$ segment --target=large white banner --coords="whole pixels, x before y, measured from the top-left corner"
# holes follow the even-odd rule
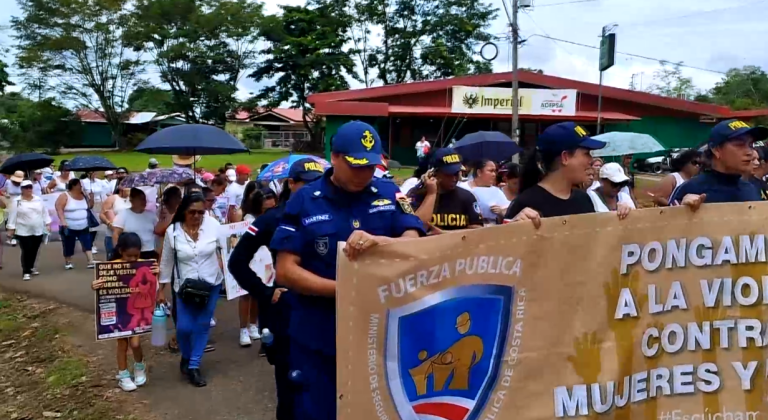
[[[512,88],[478,87],[454,86],[452,93],[452,112],[456,113],[477,114],[512,114]],[[576,102],[577,90],[520,89],[519,89],[519,115],[543,115],[574,116],[576,112]]]

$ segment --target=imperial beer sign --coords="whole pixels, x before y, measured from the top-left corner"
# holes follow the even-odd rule
[[[469,87],[462,86],[453,86],[452,112],[456,113],[477,114],[512,114],[512,88]],[[576,112],[576,102],[577,90],[520,89],[519,89],[519,115],[543,115],[574,116]]]

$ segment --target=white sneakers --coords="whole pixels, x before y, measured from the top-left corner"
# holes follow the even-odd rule
[[[23,277],[23,281],[30,281],[31,279],[31,275],[29,274],[24,274]]]
[[[254,324],[250,324],[249,327],[240,329],[240,345],[243,347],[247,347],[251,346],[252,342],[261,338],[259,331],[258,326]]]
[[[258,325],[254,324],[250,324],[248,328],[249,335],[252,340],[259,340],[261,337],[259,333],[259,330]]]
[[[241,347],[247,347],[251,346],[252,342],[249,332],[248,328],[241,328],[240,331],[240,337],[239,341]]]
[[[127,370],[119,372],[116,378],[118,381],[118,386],[125,392],[131,392],[137,389],[136,385],[131,378],[130,372]]]
[[[211,328],[215,327],[217,325],[216,322],[215,318],[212,317],[210,321],[210,324],[209,324]]]
[[[34,268],[31,270],[31,274],[35,276],[39,275],[40,274],[38,270]]]
[[[64,267],[66,271],[67,270],[71,270],[74,269],[74,265],[70,262],[71,263],[66,263]]]
[[[135,391],[138,387],[147,384],[146,367],[144,363],[134,363],[134,377],[132,380],[130,372],[126,370],[119,372],[116,378],[118,381],[118,386],[125,392],[130,392]]]
[[[92,247],[92,254],[98,254],[98,252],[97,247],[93,246],[95,247]]]
[[[147,380],[146,371],[146,367],[144,363],[134,363],[134,382],[136,386],[142,386],[146,384]]]

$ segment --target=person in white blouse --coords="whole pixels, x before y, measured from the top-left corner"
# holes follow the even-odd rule
[[[157,223],[157,215],[153,212],[146,210],[147,204],[147,199],[145,193],[141,189],[133,188],[129,191],[130,207],[120,212],[115,218],[111,225],[112,229],[113,243],[117,243],[118,239],[123,232],[132,233],[136,233],[141,240],[142,245],[140,258],[143,260],[156,260],[158,255],[155,249],[155,239],[154,230]]]
[[[24,181],[25,175],[23,171],[16,171],[13,175],[9,177],[9,181],[3,186],[2,191],[8,199],[8,213],[12,212],[17,201],[17,200],[21,195],[21,189],[20,184]],[[16,246],[18,242],[14,239],[11,239],[9,234],[9,239],[5,242],[11,246]]]
[[[34,268],[40,246],[45,232],[50,229],[51,218],[41,198],[33,194],[33,181],[26,180],[21,183],[21,195],[17,198],[13,209],[10,214],[7,226],[8,235],[16,239],[21,250],[21,261],[23,280],[27,281],[31,279],[31,275],[39,274]]]
[[[472,192],[476,196],[485,227],[486,226],[498,224],[502,219],[510,203],[502,190],[496,187],[497,169],[496,163],[489,159],[484,159],[477,162],[472,166],[471,178],[468,182],[459,183],[459,186]]]
[[[220,225],[214,218],[206,216],[204,197],[199,192],[184,196],[165,234],[160,266],[160,289],[157,294],[159,303],[165,303],[165,287],[174,279],[172,287],[175,292],[176,324],[176,333],[178,345],[182,355],[180,369],[195,387],[207,386],[200,370],[201,361],[210,331],[210,323],[222,285],[223,277],[221,255],[218,239],[218,229]],[[208,293],[208,299],[196,300],[191,298],[192,294],[187,295],[185,290],[194,287],[195,291],[204,288]]]
[[[612,162],[602,166],[599,173],[599,178],[600,186],[594,189],[590,188],[587,192],[593,203],[596,212],[606,212],[615,211],[626,216],[630,211],[636,208],[635,204],[630,195],[623,191],[623,188],[627,186],[630,179],[625,173],[622,167],[618,163]]]
[[[34,171],[32,182],[33,186],[33,194],[39,197],[46,193],[46,188],[47,182],[43,178],[43,171],[39,169]]]

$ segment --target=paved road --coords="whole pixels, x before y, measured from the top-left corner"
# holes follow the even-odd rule
[[[239,348],[238,341],[237,302],[226,302],[223,298],[219,303],[216,313],[218,324],[212,331],[212,339],[216,344],[216,351],[205,355],[203,361],[203,370],[209,380],[206,388],[197,389],[182,380],[178,371],[178,357],[165,351],[153,354],[148,358],[150,373],[148,385],[135,394],[138,398],[148,401],[150,410],[161,418],[170,420],[199,419],[237,420],[246,419],[273,419],[275,405],[273,371],[264,358],[258,358],[258,345],[247,348]],[[3,268],[0,272],[0,287],[7,290],[28,293],[62,303],[84,311],[82,328],[93,331],[94,294],[90,287],[94,271],[86,269],[86,261],[82,252],[74,258],[75,270],[64,271],[60,243],[52,242],[42,247],[38,260],[38,269],[42,273],[31,281],[23,282],[19,260],[19,249],[4,245]],[[145,350],[150,346],[145,340]],[[104,346],[114,346],[109,341]]]

